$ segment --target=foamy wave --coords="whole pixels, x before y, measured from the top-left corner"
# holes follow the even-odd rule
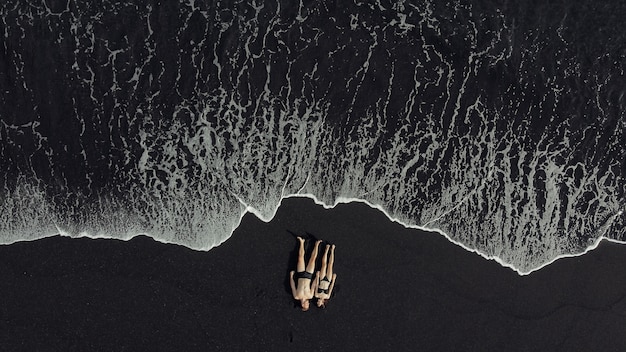
[[[121,1],[98,6],[88,3],[49,7],[21,3],[0,5],[8,57],[15,63],[4,94],[0,130],[0,170],[7,170],[0,180],[0,241],[5,244],[58,232],[73,236],[128,238],[143,232],[158,240],[206,250],[228,239],[248,208],[262,219],[271,219],[283,197],[309,193],[325,205],[356,198],[384,210],[389,217],[409,226],[438,229],[454,242],[527,273],[559,256],[583,252],[603,238],[625,240],[624,200],[625,111],[623,69],[614,38],[623,38],[619,20],[603,20],[605,37],[580,40],[596,22],[592,16],[578,21],[548,17],[529,21],[518,7],[475,9],[472,4],[429,3],[371,7],[349,1],[339,9],[315,2],[294,8],[281,2],[264,2],[255,7],[244,4],[148,1],[142,5]],[[34,59],[31,53],[43,51],[48,54]],[[52,90],[46,82],[64,82]],[[129,19],[116,27],[120,16]]]

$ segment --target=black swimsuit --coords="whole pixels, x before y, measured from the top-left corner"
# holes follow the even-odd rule
[[[329,288],[325,289],[319,288],[318,286],[317,292],[319,293],[323,293],[328,294],[329,292]],[[320,281],[325,281],[330,282],[330,281],[326,276]]]
[[[303,272],[299,272],[295,273],[295,277],[294,277],[296,281],[299,279],[303,278],[304,279],[310,279],[310,281],[313,277],[313,273],[305,272],[307,271],[301,271]]]

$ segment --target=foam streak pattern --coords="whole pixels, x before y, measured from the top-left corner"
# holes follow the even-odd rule
[[[434,2],[428,1],[264,1],[202,2],[193,0],[160,2],[45,0],[7,0],[0,5],[2,46],[0,50],[0,242],[7,243],[46,236],[59,231],[72,236],[128,238],[144,232],[161,241],[175,243],[206,250],[226,240],[248,210],[269,221],[284,196],[309,193],[326,204],[353,197],[374,204],[406,224],[440,229],[458,242],[526,271],[563,254],[581,252],[602,236],[625,241],[626,110],[624,33],[619,23],[626,15],[625,6],[601,7],[592,1],[558,2],[547,5],[524,3],[494,5],[479,1]]]

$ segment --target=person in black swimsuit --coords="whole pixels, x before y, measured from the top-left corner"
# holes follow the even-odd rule
[[[318,240],[315,245],[308,263],[305,268],[305,261],[304,257],[305,253],[304,246],[305,239],[298,237],[300,243],[297,264],[297,272],[291,271],[289,280],[294,299],[299,300],[303,311],[307,311],[309,308],[309,300],[313,298],[317,288],[317,280],[313,280],[313,274],[315,270],[315,264],[318,252],[318,247],[322,240]]]
[[[316,278],[317,288],[314,295],[317,299],[317,306],[324,308],[326,303],[331,296],[336,280],[337,275],[333,273],[334,257],[335,245],[326,245],[325,252],[322,258],[322,263],[321,270],[316,273]],[[330,250],[330,258],[329,255],[329,248]]]

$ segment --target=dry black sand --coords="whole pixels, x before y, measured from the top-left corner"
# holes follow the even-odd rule
[[[564,259],[525,277],[448,242],[440,235],[408,229],[388,221],[383,214],[362,204],[340,205],[328,211],[306,199],[286,199],[271,223],[264,223],[248,213],[233,236],[223,244],[207,252],[196,252],[180,246],[163,244],[141,236],[130,241],[52,238],[0,247],[0,350],[5,351],[159,351],[289,351],[626,351],[626,247],[608,243],[581,257]],[[297,242],[292,233],[321,238],[337,245],[335,271],[339,274],[335,294],[326,309],[313,308],[303,313],[289,294],[287,275],[294,265]]]

